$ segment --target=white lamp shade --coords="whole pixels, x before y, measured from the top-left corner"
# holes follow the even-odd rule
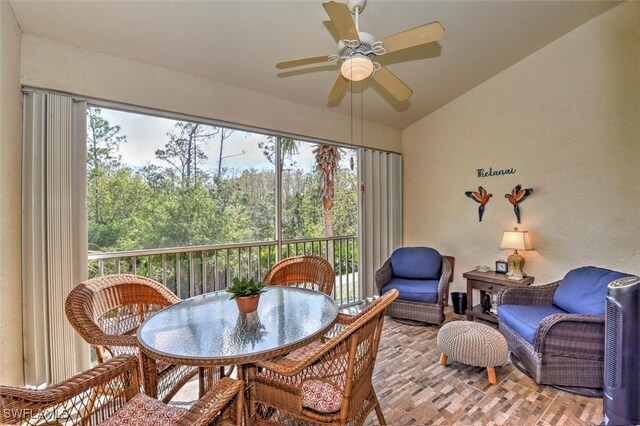
[[[502,240],[500,246],[501,249],[519,250],[533,250],[528,231],[519,231],[516,230],[512,231],[504,231],[503,233]]]
[[[373,73],[374,67],[373,63],[370,58],[362,55],[354,55],[354,56],[344,61],[341,67],[341,74],[350,81],[360,81],[368,77]]]

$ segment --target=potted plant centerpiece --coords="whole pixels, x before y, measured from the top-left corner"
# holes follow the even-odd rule
[[[249,313],[257,310],[260,294],[264,292],[265,285],[261,282],[252,280],[253,278],[249,279],[243,278],[241,279],[237,277],[233,279],[233,285],[227,288],[227,292],[232,294],[231,299],[235,299],[240,313]]]

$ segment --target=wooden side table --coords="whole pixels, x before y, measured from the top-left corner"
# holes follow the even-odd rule
[[[488,272],[471,271],[463,273],[463,277],[467,279],[467,308],[466,313],[468,321],[472,321],[477,318],[494,323],[498,322],[497,316],[492,314],[485,314],[480,303],[474,305],[473,298],[473,290],[481,290],[491,294],[496,294],[500,289],[511,286],[526,286],[531,285],[534,281],[534,277],[528,276],[520,280],[512,280],[507,278],[506,275],[497,273],[493,271]]]

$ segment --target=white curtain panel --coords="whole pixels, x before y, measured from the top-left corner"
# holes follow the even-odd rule
[[[360,230],[360,266],[359,271],[363,296],[367,297],[378,294],[375,284],[375,273],[388,258],[394,250],[402,245],[402,158],[400,154],[379,151],[368,149],[359,149],[359,174],[361,183],[359,224]]]
[[[53,384],[89,367],[90,358],[89,347],[72,328],[65,316],[64,303],[67,295],[74,286],[87,278],[86,154],[86,102],[66,95],[29,90],[25,90],[23,101],[23,306],[24,318],[23,325],[25,364],[25,381],[27,385],[38,386]]]

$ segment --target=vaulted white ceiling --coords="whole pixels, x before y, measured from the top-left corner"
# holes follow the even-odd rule
[[[339,71],[336,65],[314,65],[282,72],[273,67],[278,61],[335,53],[337,37],[320,1],[237,1],[12,1],[11,5],[23,32],[84,48],[173,69],[320,108],[327,108],[326,97]],[[354,97],[362,91],[363,113],[365,119],[397,128],[404,128],[549,43],[618,3],[606,1],[392,1],[370,0],[360,19],[360,28],[379,38],[435,20],[440,21],[446,29],[442,42],[379,57],[378,61],[385,65],[415,91],[408,102],[398,103],[374,82],[369,81],[354,85]],[[340,105],[331,108],[349,115],[351,97],[348,92]]]

